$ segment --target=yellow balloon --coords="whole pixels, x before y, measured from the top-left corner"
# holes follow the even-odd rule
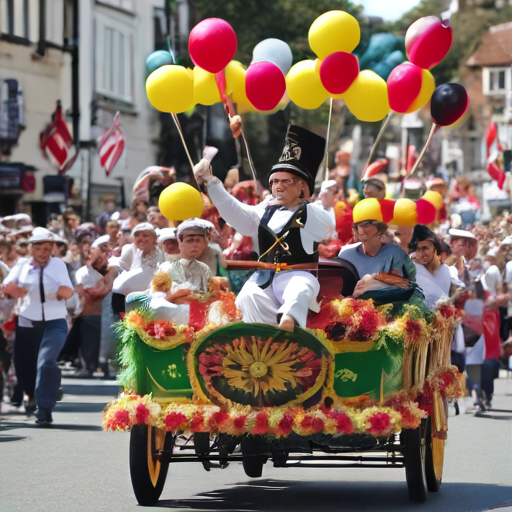
[[[194,217],[201,217],[203,210],[203,200],[200,192],[190,185],[182,182],[176,182],[164,189],[160,195],[158,204],[161,212],[167,219],[172,221],[185,220]]]
[[[430,190],[423,195],[422,199],[424,199],[431,203],[436,209],[436,210],[440,210],[444,203],[444,201],[443,197],[439,192]]]
[[[246,70],[240,62],[236,61],[232,61],[225,67],[226,89],[228,94],[233,94],[233,101],[237,102],[241,100],[247,99],[245,91],[245,76]]]
[[[436,87],[434,78],[430,71],[423,69],[422,72],[422,83],[420,92],[417,98],[413,102],[409,108],[405,113],[411,113],[416,111],[422,108],[430,101],[431,97],[434,92]]]
[[[310,28],[308,36],[310,47],[317,56],[322,59],[335,52],[345,52],[350,53],[358,46],[360,39],[360,28],[356,19],[349,14],[343,11],[334,10],[325,13],[318,17],[313,23]]]
[[[306,109],[315,109],[321,106],[324,101],[329,97],[329,94],[323,86],[319,75],[315,69],[315,61],[309,60],[305,60],[297,63],[291,68],[286,77],[287,92],[291,100],[300,107]]]
[[[353,222],[356,223],[369,220],[383,221],[382,212],[380,204],[378,200],[374,198],[367,198],[358,202],[355,206],[353,210]]]
[[[396,201],[393,213],[395,214],[390,224],[394,225],[405,226],[415,226],[417,223],[417,216],[416,203],[410,199],[405,198],[401,198]]]
[[[146,90],[148,98],[153,107],[162,112],[175,113],[182,113],[192,108],[194,104],[194,88],[193,81],[184,67],[175,65],[164,65],[151,73],[146,82]]]
[[[381,77],[371,70],[365,70],[360,72],[356,79],[347,91],[343,94],[343,98],[353,115],[360,120],[367,122],[374,122],[382,120],[390,111],[387,90],[387,84]]]
[[[220,95],[215,78],[215,75],[197,66],[193,69],[194,75],[194,103],[205,105],[212,105],[221,101]]]
[[[227,94],[232,94],[232,99],[237,105],[237,110],[239,114],[250,112],[257,112],[257,111],[248,99],[246,94],[245,79],[246,70],[240,62],[236,61],[232,61],[225,67],[226,89]]]

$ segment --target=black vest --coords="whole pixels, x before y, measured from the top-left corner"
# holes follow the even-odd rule
[[[305,251],[302,243],[300,230],[305,224],[307,220],[307,202],[302,202],[286,224],[277,234],[269,228],[268,224],[275,212],[281,208],[280,205],[268,206],[260,222],[258,232],[258,240],[259,244],[260,260],[269,263],[286,263],[290,265],[302,263],[314,263],[318,262],[318,243],[314,243],[314,251],[311,255]],[[257,271],[258,277],[256,281],[260,287],[264,288],[268,286],[274,277],[275,272],[268,270],[266,271]],[[275,242],[282,237],[280,242]]]

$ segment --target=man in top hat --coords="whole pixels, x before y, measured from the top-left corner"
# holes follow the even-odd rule
[[[219,180],[213,176],[208,162],[204,159],[195,166],[194,173],[199,184],[206,183],[207,193],[223,219],[241,234],[247,236],[258,237],[260,261],[273,264],[279,269],[279,265],[310,264],[313,269],[318,261],[318,244],[329,236],[334,228],[332,220],[324,208],[308,202],[313,191],[316,174],[324,156],[325,139],[299,126],[289,126],[283,153],[277,164],[272,167],[269,177],[269,187],[275,199],[265,205],[252,206],[243,204],[228,193]],[[244,321],[272,324],[279,322],[280,329],[293,331],[295,325],[305,326],[308,310],[318,311],[317,295],[319,291],[318,279],[306,271],[289,269],[278,272],[271,270],[258,270],[244,285],[237,298],[236,304],[242,312]]]
[[[426,301],[429,307],[433,310],[437,301],[443,296],[447,297],[450,295],[451,279],[450,271],[448,266],[440,261],[440,256],[442,252],[441,242],[437,237],[427,226],[421,225],[416,225],[414,229],[409,247],[415,254],[414,261],[416,269],[416,281],[424,293]]]

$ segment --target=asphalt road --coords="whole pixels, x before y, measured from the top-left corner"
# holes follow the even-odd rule
[[[211,510],[216,511],[410,511],[481,511],[512,505],[512,412],[481,418],[468,413],[450,418],[448,443],[446,449],[443,484],[439,492],[430,494],[427,503],[416,507],[409,502],[403,469],[277,469],[265,465],[263,478],[253,479],[246,477],[240,464],[231,464],[227,469],[205,472],[200,464],[188,463],[171,465],[162,497],[156,508],[171,511]],[[54,414],[54,427],[46,429],[38,427],[23,414],[3,406],[0,425],[0,512],[65,511],[93,511],[126,512],[150,509],[137,506],[131,487],[128,463],[129,433],[104,433],[100,426],[101,410],[118,391],[113,381],[68,379],[64,380],[64,400],[58,404]],[[512,379],[502,378],[496,383],[495,409],[512,409]]]

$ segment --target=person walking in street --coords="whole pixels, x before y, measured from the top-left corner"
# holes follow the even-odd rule
[[[65,301],[73,295],[73,288],[65,264],[61,259],[52,257],[55,236],[46,228],[35,228],[29,241],[31,258],[22,260],[12,269],[3,284],[3,293],[19,300],[19,314],[16,329],[16,336],[14,348],[14,363],[18,380],[28,398],[26,405],[27,414],[33,413],[37,403],[36,423],[43,425],[52,424],[52,410],[55,406],[61,379],[61,374],[56,362],[65,341],[68,329],[66,317],[67,313]]]

